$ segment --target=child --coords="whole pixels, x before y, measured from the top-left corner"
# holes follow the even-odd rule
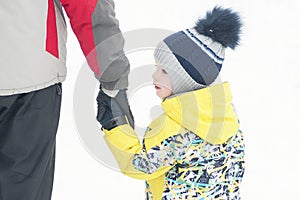
[[[160,42],[154,53],[157,69],[153,76],[156,93],[162,100],[163,114],[152,122],[147,129],[142,146],[133,130],[122,116],[122,110],[117,103],[108,98],[107,105],[98,105],[111,109],[105,113],[108,122],[102,121],[106,142],[113,153],[123,173],[131,177],[146,180],[146,199],[236,199],[240,199],[239,188],[244,172],[244,146],[242,133],[239,129],[239,123],[231,102],[231,95],[228,82],[218,83],[217,78],[221,69],[224,58],[224,51],[226,47],[234,48],[238,45],[241,25],[239,16],[230,9],[215,7],[212,11],[207,13],[205,18],[198,20],[195,27],[172,34]]]

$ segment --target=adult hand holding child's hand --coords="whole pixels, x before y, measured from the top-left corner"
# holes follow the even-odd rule
[[[130,124],[133,129],[134,127],[134,119],[129,105],[127,96],[126,89],[120,90],[116,96],[112,97],[108,96],[100,87],[100,90],[97,97],[98,111],[97,115],[97,119],[100,123],[104,129],[110,130],[120,125],[126,124]]]

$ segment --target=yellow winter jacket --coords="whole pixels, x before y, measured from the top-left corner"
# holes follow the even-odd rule
[[[149,174],[137,170],[132,164],[132,159],[135,154],[140,154],[142,151],[150,149],[159,144],[164,140],[169,137],[176,134],[191,131],[204,140],[212,144],[220,144],[225,142],[237,132],[239,128],[238,119],[231,103],[232,98],[229,85],[226,81],[225,83],[212,86],[195,91],[185,93],[165,99],[162,103],[164,113],[150,124],[145,134],[144,141],[144,149],[134,131],[129,125],[121,125],[109,131],[105,130],[105,139],[114,156],[117,161],[122,172],[126,175],[138,179],[147,180],[153,196],[154,200],[161,199],[164,185],[165,173],[170,170],[173,166],[163,166],[157,169],[154,173]]]

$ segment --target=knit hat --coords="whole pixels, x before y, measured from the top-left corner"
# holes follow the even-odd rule
[[[225,9],[221,7],[216,7],[211,11],[206,13],[205,18],[197,20],[195,27],[177,32],[167,37],[157,45],[154,54],[155,59],[159,62],[170,77],[172,82],[173,94],[176,94],[190,91],[202,88],[212,84],[218,76],[223,64],[225,55],[225,48],[229,47],[233,50],[239,43],[239,36],[242,25],[239,15],[230,9]]]

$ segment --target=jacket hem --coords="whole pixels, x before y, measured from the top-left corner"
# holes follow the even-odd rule
[[[39,84],[36,85],[23,88],[18,88],[4,89],[0,89],[0,96],[6,96],[18,94],[24,93],[28,93],[34,91],[40,90],[48,87],[57,83],[61,83],[62,82],[66,79],[66,75],[62,75],[64,76],[58,76],[51,80],[50,81]]]

